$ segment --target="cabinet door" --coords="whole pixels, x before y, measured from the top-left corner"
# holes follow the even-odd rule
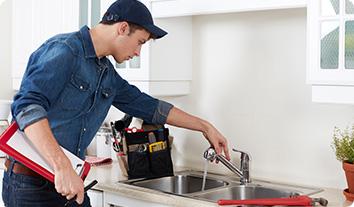
[[[308,2],[308,43],[307,68],[308,74],[307,79],[309,83],[319,85],[350,85],[354,86],[354,1],[350,0],[312,0]]]
[[[12,11],[12,31],[13,35],[12,46],[12,69],[13,85],[14,89],[18,89],[21,80],[27,64],[30,54],[35,50],[46,40],[56,34],[77,31],[79,24],[79,1],[67,0],[50,0],[52,1],[44,0],[13,0]]]
[[[354,104],[354,0],[312,0],[308,1],[307,24],[307,82],[312,84],[312,101],[317,102]]]
[[[87,193],[90,199],[91,206],[94,207],[102,207],[103,205],[103,192],[101,191],[96,190],[92,189],[87,192]]]
[[[131,198],[108,192],[104,192],[104,207],[109,207],[113,206],[122,207],[136,207],[140,206],[159,207],[168,207],[169,205],[160,204],[158,203],[140,200],[137,198]]]
[[[32,17],[34,12],[32,9],[32,0],[25,1],[17,0],[13,0],[12,3],[12,64],[12,74],[14,89],[18,89],[19,83],[20,82],[28,60],[33,48],[33,42],[32,21]]]
[[[2,169],[0,169],[0,195],[2,195],[2,181],[4,170]],[[4,206],[4,204],[1,198],[0,200],[0,207]]]
[[[156,18],[174,17],[181,16],[208,14],[224,13],[237,12],[250,11],[263,10],[276,9],[293,8],[302,7],[306,6],[306,0],[266,0],[268,1],[260,0],[239,0],[235,1],[225,0],[165,0],[148,0],[151,4],[151,9],[153,17]]]

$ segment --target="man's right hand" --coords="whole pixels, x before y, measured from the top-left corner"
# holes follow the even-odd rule
[[[84,197],[84,185],[83,181],[76,173],[72,167],[69,160],[68,160],[69,164],[63,165],[58,168],[60,169],[55,169],[55,187],[57,192],[66,197],[67,200],[69,200],[75,196],[76,194],[77,196],[76,202],[79,204],[83,203]]]
[[[66,156],[54,137],[49,124],[48,120],[46,118],[38,121],[28,126],[24,129],[25,133],[41,154],[48,162],[53,168],[55,177],[54,179],[56,191],[68,199],[70,199],[77,195],[77,199],[76,200],[78,204],[82,204],[84,197],[84,185],[82,180],[76,173],[72,167],[70,160]]]

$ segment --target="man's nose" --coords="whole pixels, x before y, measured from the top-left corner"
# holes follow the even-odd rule
[[[141,46],[140,46],[135,50],[134,55],[136,56],[140,56],[141,48]]]

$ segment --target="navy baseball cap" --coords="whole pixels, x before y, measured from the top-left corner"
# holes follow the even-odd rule
[[[167,32],[156,26],[153,21],[151,14],[148,9],[144,4],[137,0],[117,0],[110,6],[102,18],[102,23],[111,22],[116,22],[125,21],[136,24],[142,27],[152,34],[156,39],[158,39],[166,35]]]

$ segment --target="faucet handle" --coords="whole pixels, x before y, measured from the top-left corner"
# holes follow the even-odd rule
[[[240,150],[238,150],[234,148],[232,149],[234,152],[238,152],[241,153],[241,160],[245,160],[249,161],[250,159],[250,157],[248,153]]]
[[[241,179],[241,183],[242,182],[248,183],[251,182],[249,168],[249,164],[250,158],[249,154],[243,151],[238,150],[234,149],[231,149],[235,152],[237,152],[241,153],[241,156],[240,161],[241,159],[240,168],[241,172],[242,170],[243,176]]]
[[[238,152],[242,154],[243,153],[247,154],[247,153],[240,150],[238,150],[234,148],[232,149],[234,152]]]

